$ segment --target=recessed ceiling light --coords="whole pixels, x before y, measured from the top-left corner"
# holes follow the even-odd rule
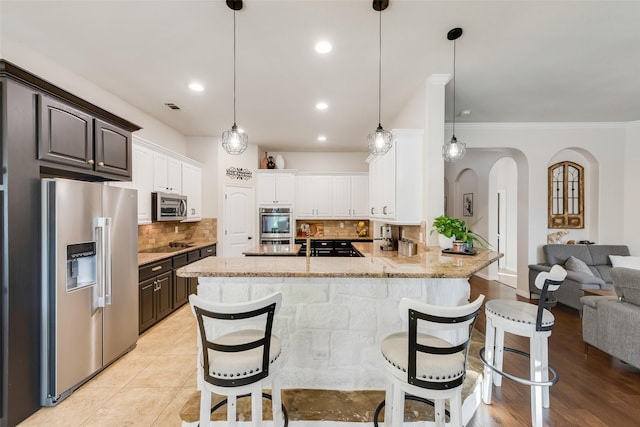
[[[319,41],[315,46],[315,50],[319,53],[327,53],[331,51],[332,50],[332,46],[329,42],[325,41]]]
[[[324,102],[319,102],[316,104],[316,108],[319,110],[326,110],[328,108],[328,104]]]
[[[467,110],[469,109],[460,111],[459,116],[462,117],[471,115],[471,110]]]
[[[200,92],[204,91],[204,87],[201,84],[197,83],[194,82],[194,83],[189,84],[189,88],[194,91],[199,92]]]
[[[317,140],[320,142],[324,142],[328,139],[326,138],[328,137],[322,135],[318,136]]]

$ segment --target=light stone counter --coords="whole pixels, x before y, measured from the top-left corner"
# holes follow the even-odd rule
[[[297,256],[302,246],[301,244],[262,244],[254,247],[242,253],[246,256]]]
[[[272,257],[246,257],[236,258],[210,257],[178,269],[178,275],[185,277],[267,277],[378,278],[466,278],[500,258],[502,254],[480,248],[475,256],[442,254],[438,247],[429,247],[427,251],[411,257],[403,257],[394,252],[379,251],[373,243],[354,243],[354,248],[362,253],[366,257],[313,257],[308,260],[304,257],[287,257],[283,259]]]

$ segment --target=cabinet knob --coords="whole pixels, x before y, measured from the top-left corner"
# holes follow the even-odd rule
[[[372,207],[371,209],[371,213],[373,216],[374,212],[374,207]]]
[[[386,215],[387,215],[387,206],[384,206],[383,209],[383,214]]]
[[[94,160],[92,159],[91,159],[86,162],[89,164],[94,164]]]
[[[104,166],[104,162],[99,162],[98,165],[100,166]]]

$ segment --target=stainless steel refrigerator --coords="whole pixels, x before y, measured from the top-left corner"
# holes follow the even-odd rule
[[[138,337],[137,195],[136,190],[113,187],[103,184],[55,178],[42,180],[43,273],[42,300],[42,405],[52,406],[69,395],[79,386],[135,345]]]

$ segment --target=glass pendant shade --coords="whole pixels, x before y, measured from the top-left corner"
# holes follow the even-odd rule
[[[384,130],[380,124],[375,131],[369,134],[367,138],[368,142],[368,148],[371,154],[376,155],[382,155],[386,153],[391,149],[393,142],[393,135],[391,132]]]
[[[449,142],[443,144],[442,155],[445,161],[456,161],[461,159],[465,155],[466,151],[466,144],[458,141],[454,134]]]
[[[230,154],[238,155],[243,153],[246,149],[248,145],[248,135],[245,133],[239,131],[235,123],[234,124],[231,129],[223,132],[222,137],[222,145],[226,152]]]

